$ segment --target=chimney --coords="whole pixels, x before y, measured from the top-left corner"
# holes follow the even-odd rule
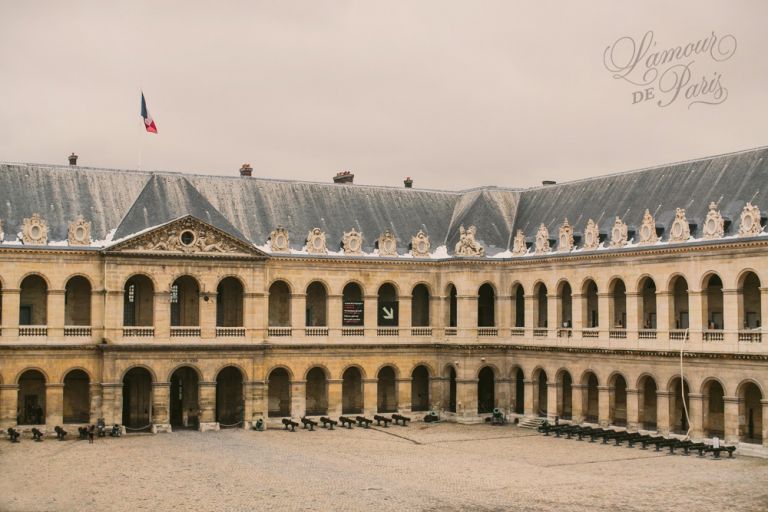
[[[68,157],[69,163],[69,165],[74,166],[78,165],[77,164],[78,154],[77,156],[74,152]]]
[[[247,163],[243,163],[239,171],[241,177],[251,177],[252,175],[252,167]]]
[[[349,171],[339,171],[333,178],[334,183],[339,184],[353,184],[354,175]]]
[[[558,182],[550,180],[543,180],[542,183],[543,186],[547,186],[554,185]]]
[[[412,188],[413,184],[413,180],[409,177],[407,177],[404,181],[405,188]]]

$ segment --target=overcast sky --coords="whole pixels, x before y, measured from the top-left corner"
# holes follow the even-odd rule
[[[80,165],[136,169],[141,152],[142,168],[232,175],[247,161],[257,176],[324,181],[343,168],[354,172],[358,183],[402,186],[405,176],[414,177],[416,187],[461,189],[484,185],[527,187],[546,179],[564,181],[768,145],[768,2],[762,1],[524,1],[486,2],[427,1],[113,2],[45,2],[0,0],[0,161],[64,163],[70,151],[80,154]],[[604,64],[604,50],[624,36],[639,42],[647,31],[653,31],[657,49],[687,45],[716,33],[719,49],[732,55],[719,61],[706,52],[688,56],[691,85],[718,76],[728,98],[718,105],[690,104],[683,90],[675,101],[657,90],[668,85],[654,82],[655,98],[633,105],[633,92],[643,88],[613,77]],[[160,135],[144,134],[139,112],[142,87]],[[628,62],[628,38],[616,47],[615,60]],[[729,34],[737,43],[735,52],[729,52]],[[660,74],[678,61],[657,67]],[[698,98],[713,101],[713,91]]]

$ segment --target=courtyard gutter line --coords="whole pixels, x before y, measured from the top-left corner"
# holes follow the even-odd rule
[[[394,433],[388,430],[384,430],[383,428],[371,427],[369,429],[379,432],[410,442],[416,445],[423,445],[425,444],[405,436]]]

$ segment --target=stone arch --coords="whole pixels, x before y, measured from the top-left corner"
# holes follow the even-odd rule
[[[268,289],[268,323],[270,327],[287,327],[291,326],[291,303],[292,289],[291,285],[287,280],[281,279],[275,279],[270,285]]]
[[[291,385],[290,383],[293,378],[287,367],[278,365],[271,368],[267,374],[268,400],[268,417],[285,417],[291,415]]]
[[[511,289],[512,311],[512,326],[518,328],[525,327],[525,291],[524,287],[520,281],[515,281],[512,285]]]
[[[126,374],[135,368],[141,368],[145,370],[149,373],[152,382],[159,382],[157,374],[153,368],[148,365],[137,363],[135,363],[130,365],[123,369],[121,375],[120,379],[121,381],[125,379]]]
[[[534,302],[534,328],[548,328],[548,289],[545,283],[539,280],[535,282],[533,286]]]
[[[587,370],[582,374],[581,383],[584,387],[582,394],[583,405],[582,408],[586,422],[596,423],[599,419],[599,380],[597,374],[592,370]]]
[[[545,369],[538,365],[533,371],[531,375],[531,381],[534,388],[533,396],[534,402],[533,406],[534,410],[534,413],[541,417],[546,417],[549,410],[548,395],[549,377]]]
[[[201,282],[198,278],[191,274],[185,273],[174,279],[171,284],[170,291],[171,326],[181,327],[185,326],[196,327],[200,326],[200,298],[202,291]]]
[[[691,392],[691,387],[688,379],[682,378],[678,374],[670,378],[666,388],[669,393],[669,415],[670,431],[675,433],[684,434],[689,430],[690,424],[688,419],[691,410],[689,396]],[[685,412],[687,408],[688,416]]]
[[[366,373],[364,367],[358,364],[354,363],[350,363],[342,368],[340,376],[343,378],[343,374],[349,369],[352,368],[356,368],[360,373],[362,379],[363,379],[367,378]]]
[[[429,378],[433,378],[437,376],[436,370],[434,369],[432,365],[424,360],[420,360],[413,365],[410,371],[411,374],[417,367],[422,366],[426,368]],[[450,366],[453,367],[452,363],[447,363],[446,367]]]
[[[94,377],[93,372],[82,366],[73,366],[64,371],[62,374],[61,382],[63,383],[65,379],[68,374],[74,371],[82,371],[87,377],[90,381],[94,382]],[[0,379],[0,383],[2,382]]]
[[[305,290],[306,296],[306,306],[305,323],[307,327],[326,327],[328,324],[327,320],[328,316],[328,286],[321,280],[315,279],[308,284]]]
[[[149,275],[141,273],[133,273],[125,281],[123,287],[123,326],[134,327],[141,326],[148,327],[153,325],[154,309],[154,296],[157,285],[154,279]]]
[[[132,365],[125,371],[121,380],[123,384],[123,392],[122,423],[129,429],[133,431],[145,431],[151,429],[152,419],[152,385],[156,380],[154,373],[147,367],[143,365]]]
[[[657,288],[654,279],[649,274],[644,274],[637,280],[635,288],[638,294],[638,308],[639,306],[638,316],[639,328],[644,329],[653,330],[657,329],[657,305],[656,294]]]
[[[363,383],[365,376],[363,368],[360,365],[350,364],[342,370],[341,378],[342,380],[342,414],[359,414],[363,413],[364,402]]]
[[[358,286],[357,287],[360,292],[360,298],[364,297],[365,293],[365,288],[361,281],[353,279],[346,281],[342,287],[342,293],[343,295],[345,289],[350,285],[353,285]]]
[[[241,426],[244,419],[245,408],[244,395],[244,383],[246,374],[237,365],[226,365],[217,372],[216,379],[216,410],[215,421],[218,422],[220,427],[225,428]]]
[[[44,282],[47,289],[50,290],[51,288],[51,283],[49,278],[42,273],[35,271],[31,271],[24,274],[19,278],[18,283],[18,288],[21,288],[22,284],[27,278],[32,277],[39,277]]]
[[[394,371],[395,375],[395,378],[400,378],[400,376],[401,372],[399,368],[395,363],[391,362],[386,362],[384,363],[379,365],[376,370],[373,374],[378,375],[381,370],[386,367],[392,367]]]
[[[377,289],[377,311],[380,311],[388,305],[390,313],[394,311],[394,316],[387,317],[377,314],[377,325],[384,327],[388,326],[391,327],[399,325],[399,303],[400,291],[398,286],[391,281],[384,281]]]
[[[599,302],[598,298],[599,290],[596,280],[590,277],[583,279],[581,286],[582,302],[582,325],[586,328],[596,328],[600,326],[599,307]]]
[[[705,316],[702,323],[702,327],[706,330],[720,330],[724,329],[724,296],[723,292],[724,284],[721,276],[716,271],[709,271],[702,277],[701,284],[701,290],[702,312]]]
[[[572,419],[573,410],[572,406],[573,402],[573,378],[571,373],[568,369],[563,367],[558,370],[555,374],[555,380],[557,387],[557,395],[556,414],[564,419]]]
[[[188,364],[178,364],[168,375],[167,380],[170,384],[169,409],[169,419],[172,429],[185,428],[198,428],[200,417],[199,390],[199,384],[202,379],[202,374],[196,366]],[[220,401],[217,400],[217,409]]]
[[[75,274],[66,280],[64,287],[65,291],[64,301],[65,303],[65,325],[74,326],[91,326],[92,284],[89,278],[81,274]]]
[[[627,329],[627,288],[624,279],[617,276],[610,279],[608,288],[610,296],[609,305],[609,319],[610,323],[609,328],[622,329]]]
[[[497,377],[497,370],[491,365],[485,365],[478,370],[477,397],[477,410],[478,414],[491,413],[495,405],[495,384]]]
[[[725,407],[724,398],[726,395],[726,389],[723,383],[720,379],[713,377],[708,377],[703,382],[700,389],[702,395],[703,423],[702,421],[703,432],[706,437],[712,437],[717,436],[724,439],[725,431]]]
[[[737,389],[739,426],[739,439],[743,442],[747,443],[762,444],[763,440],[763,407],[762,402],[765,398],[765,393],[759,383],[753,379],[745,379],[738,385]]]
[[[495,327],[496,321],[496,311],[497,296],[496,287],[490,282],[486,281],[478,287],[477,294],[477,317],[478,327]]]
[[[636,385],[638,392],[638,427],[650,430],[655,430],[657,426],[657,402],[658,380],[653,374],[647,373],[643,373],[638,377]]]
[[[628,418],[628,396],[627,391],[629,379],[620,371],[615,371],[608,377],[609,395],[609,422],[614,425],[621,426],[627,426]]]
[[[44,425],[46,422],[47,405],[46,400],[46,387],[49,382],[48,377],[45,373],[36,368],[27,368],[20,372],[15,379],[18,386],[17,397],[17,405],[18,411],[17,424]]]
[[[750,270],[743,270],[739,275],[737,279],[738,301],[738,329],[750,330],[755,329],[759,329],[762,325],[762,297],[761,290],[762,282],[757,272]]]
[[[397,376],[398,372],[395,366],[390,364],[380,366],[376,373],[377,383],[377,410],[380,412],[396,412],[398,407],[397,398]]]
[[[238,276],[228,275],[219,280],[216,287],[216,327],[244,327],[244,309],[245,287],[242,280]]]
[[[182,368],[189,368],[195,372],[199,380],[203,380],[203,373],[197,365],[190,363],[178,363],[169,370],[167,374],[166,382],[170,382],[173,374],[178,370]],[[215,374],[217,376],[221,369],[230,365],[226,365],[216,371]]]
[[[27,273],[20,282],[19,287],[20,291],[19,300],[19,325],[47,325],[48,315],[48,297],[51,289],[49,281],[45,276],[39,273]]]
[[[671,314],[669,320],[670,324],[669,329],[686,329],[690,327],[689,308],[689,292],[688,281],[683,274],[675,273],[669,279],[667,283],[667,290],[671,297]]]
[[[305,411],[307,416],[325,415],[328,414],[328,382],[329,372],[323,365],[315,365],[308,369],[305,375]]]
[[[430,288],[426,283],[420,282],[413,286],[411,293],[412,308],[411,309],[411,325],[414,327],[427,327],[431,325],[430,319],[431,315],[430,299],[432,295]]]
[[[425,411],[429,410],[430,400],[430,393],[431,369],[423,364],[418,364],[411,372],[411,407],[412,411]]]
[[[573,309],[572,288],[568,280],[563,278],[558,281],[556,289],[558,300],[557,322],[557,327],[569,328],[573,328]]]
[[[396,281],[392,280],[383,280],[376,288],[378,294],[383,286],[389,285],[393,288],[395,293],[395,297],[399,298],[402,294],[399,286]]]
[[[458,310],[458,290],[454,283],[450,282],[446,287],[446,298],[448,307],[446,308],[446,325],[453,328],[457,328]]]

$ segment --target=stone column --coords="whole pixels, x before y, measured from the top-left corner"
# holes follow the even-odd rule
[[[725,442],[729,444],[734,444],[740,442],[740,434],[739,401],[739,397],[724,397],[724,420]]]
[[[62,425],[63,421],[63,395],[64,383],[47,383],[46,386],[45,409],[46,419],[46,429],[52,431],[56,425]]]
[[[656,296],[657,333],[658,331],[657,339],[668,339],[668,336],[661,334],[664,333],[668,333],[669,330],[675,328],[675,321],[673,313],[673,296],[667,291],[660,290],[657,287]]]
[[[763,447],[768,447],[768,400],[761,400],[762,410],[762,437]]]
[[[100,417],[103,417],[102,404],[102,385],[99,383],[90,383],[89,388],[89,396],[90,400],[89,409],[89,423],[95,424]]]
[[[65,318],[65,290],[60,290],[52,289],[48,291],[47,306],[47,315],[48,337],[55,339],[63,339]]]
[[[410,329],[412,325],[412,295],[403,295],[398,298],[398,325],[400,329],[400,336],[406,336],[410,335]]]
[[[506,294],[497,296],[496,301],[496,325],[499,329],[499,335],[502,336],[509,334],[509,330],[512,326],[512,297]]]
[[[762,287],[758,290],[760,291],[761,309],[761,323],[760,323],[763,335],[763,340],[768,343],[768,325],[768,287]],[[768,417],[764,415],[764,425],[768,421]]]
[[[291,417],[299,418],[305,416],[306,410],[306,380],[293,380],[290,382],[291,394],[291,408],[290,413]]]
[[[436,295],[432,295],[430,298],[430,324],[433,328],[433,338],[439,338],[444,336],[445,330],[447,323],[447,308],[448,306],[446,297]]]
[[[508,412],[511,404],[510,397],[511,378],[506,377],[495,379],[495,406],[505,412]]]
[[[9,427],[17,425],[18,399],[18,390],[19,386],[16,384],[0,384],[0,428],[6,429]]]
[[[584,398],[586,385],[582,384],[574,384],[572,386],[572,422],[576,424],[582,423],[584,420]]]
[[[614,321],[611,314],[612,307],[611,306],[611,302],[613,299],[613,295],[608,292],[598,292],[598,317],[599,339],[606,340],[609,338],[609,330],[613,327]],[[601,401],[601,407],[602,405],[602,399]]]
[[[331,417],[339,417],[342,413],[342,393],[343,379],[328,379],[328,415]]]
[[[662,435],[669,435],[670,431],[670,403],[669,399],[672,393],[673,392],[657,390],[657,430]]]
[[[364,324],[366,337],[375,338],[378,321],[377,311],[378,311],[378,295],[364,295]]]
[[[219,425],[216,421],[215,411],[216,409],[216,381],[200,381],[198,385],[198,401],[200,410],[199,431],[219,430]]]
[[[170,323],[171,319],[170,310],[170,292],[166,291],[156,291],[155,290],[153,308],[154,306],[153,317],[155,332],[155,338],[161,340],[167,340],[170,336]]]
[[[200,293],[199,304],[199,315],[200,337],[202,339],[215,339],[216,335],[216,322],[217,311],[216,302],[218,299],[216,292],[206,292]],[[209,299],[206,301],[206,297]]]
[[[397,404],[398,412],[405,415],[410,414],[412,406],[412,380],[409,376],[405,378],[397,378],[396,382]]]
[[[458,337],[471,338],[476,337],[478,321],[478,297],[475,295],[457,295],[457,325],[459,329]]]
[[[725,331],[725,341],[735,343],[737,342],[737,331],[743,329],[742,317],[739,313],[739,302],[741,295],[738,289],[723,289],[723,327]]]
[[[119,290],[110,290],[103,292],[103,298],[104,302],[103,315],[98,321],[104,320],[104,324],[103,336],[111,341],[122,338],[122,330],[124,322],[124,316],[123,305],[125,291],[121,289]],[[92,316],[92,324],[95,321]]]
[[[101,383],[102,393],[102,414],[105,420],[107,426],[117,424],[121,426],[123,422],[122,415],[122,397],[123,383]]]
[[[535,295],[524,295],[524,318],[525,334],[526,338],[531,339],[533,336],[533,329],[535,328],[534,321],[534,309]]]
[[[2,305],[3,309],[2,326],[2,337],[17,337],[19,330],[20,289],[10,289],[2,288]],[[14,410],[14,425],[16,422],[16,413]]]
[[[364,415],[368,416],[372,416],[378,412],[377,378],[368,378],[366,379],[362,379],[363,387],[363,407]]]
[[[554,381],[549,381],[547,385],[547,421],[554,422],[555,416],[558,416],[558,402],[558,392],[559,384]]]
[[[534,395],[536,390],[534,384],[534,380],[524,380],[524,416],[535,417],[537,412],[534,409]]]
[[[449,402],[449,378],[445,377],[431,377],[430,380],[429,401],[430,409],[441,411],[447,410]]]
[[[328,314],[327,323],[329,330],[329,338],[338,339],[341,335],[343,311],[343,295],[339,294],[334,294],[332,295],[328,295],[327,314]]]
[[[268,293],[255,293],[253,298],[255,311],[254,316],[254,332],[253,336],[255,340],[266,342],[267,340],[269,316],[268,313]]]
[[[642,300],[639,293],[635,291],[626,291],[626,328],[628,337],[633,338],[637,336],[637,332],[642,326],[640,319],[640,301]]]
[[[638,389],[626,388],[627,400],[627,430],[637,430],[640,428],[639,411],[639,404],[640,394]]]
[[[688,402],[691,433],[691,438],[698,440],[704,437],[703,426],[703,400],[704,396],[700,394],[689,393],[688,396],[689,402]]]
[[[553,338],[557,337],[558,328],[560,327],[558,320],[561,300],[553,288],[547,295],[547,315],[548,337]]]
[[[105,306],[106,292],[103,288],[97,290],[93,290],[91,296],[91,319],[90,323],[92,328],[91,340],[100,340],[105,337]],[[122,320],[122,316],[117,317],[110,317],[112,322],[119,325]]]
[[[306,316],[306,293],[292,293],[290,296],[291,305],[290,303],[290,324],[292,328],[292,338],[305,338]]]
[[[249,386],[250,390],[250,400],[246,397],[246,412],[251,414],[245,416],[255,423],[260,418],[266,421],[268,414],[266,401],[264,398],[264,392],[266,388],[264,381],[251,381]],[[249,406],[250,401],[250,411],[248,410]]]
[[[152,407],[151,411],[152,433],[171,432],[169,412],[170,400],[170,382],[152,382]]]
[[[457,408],[457,416],[464,419],[478,418],[478,378],[465,379],[457,378],[456,382]]]
[[[598,422],[601,427],[606,427],[611,424],[610,403],[610,392],[611,390],[609,386],[598,386],[598,399],[599,403],[598,412]]]

